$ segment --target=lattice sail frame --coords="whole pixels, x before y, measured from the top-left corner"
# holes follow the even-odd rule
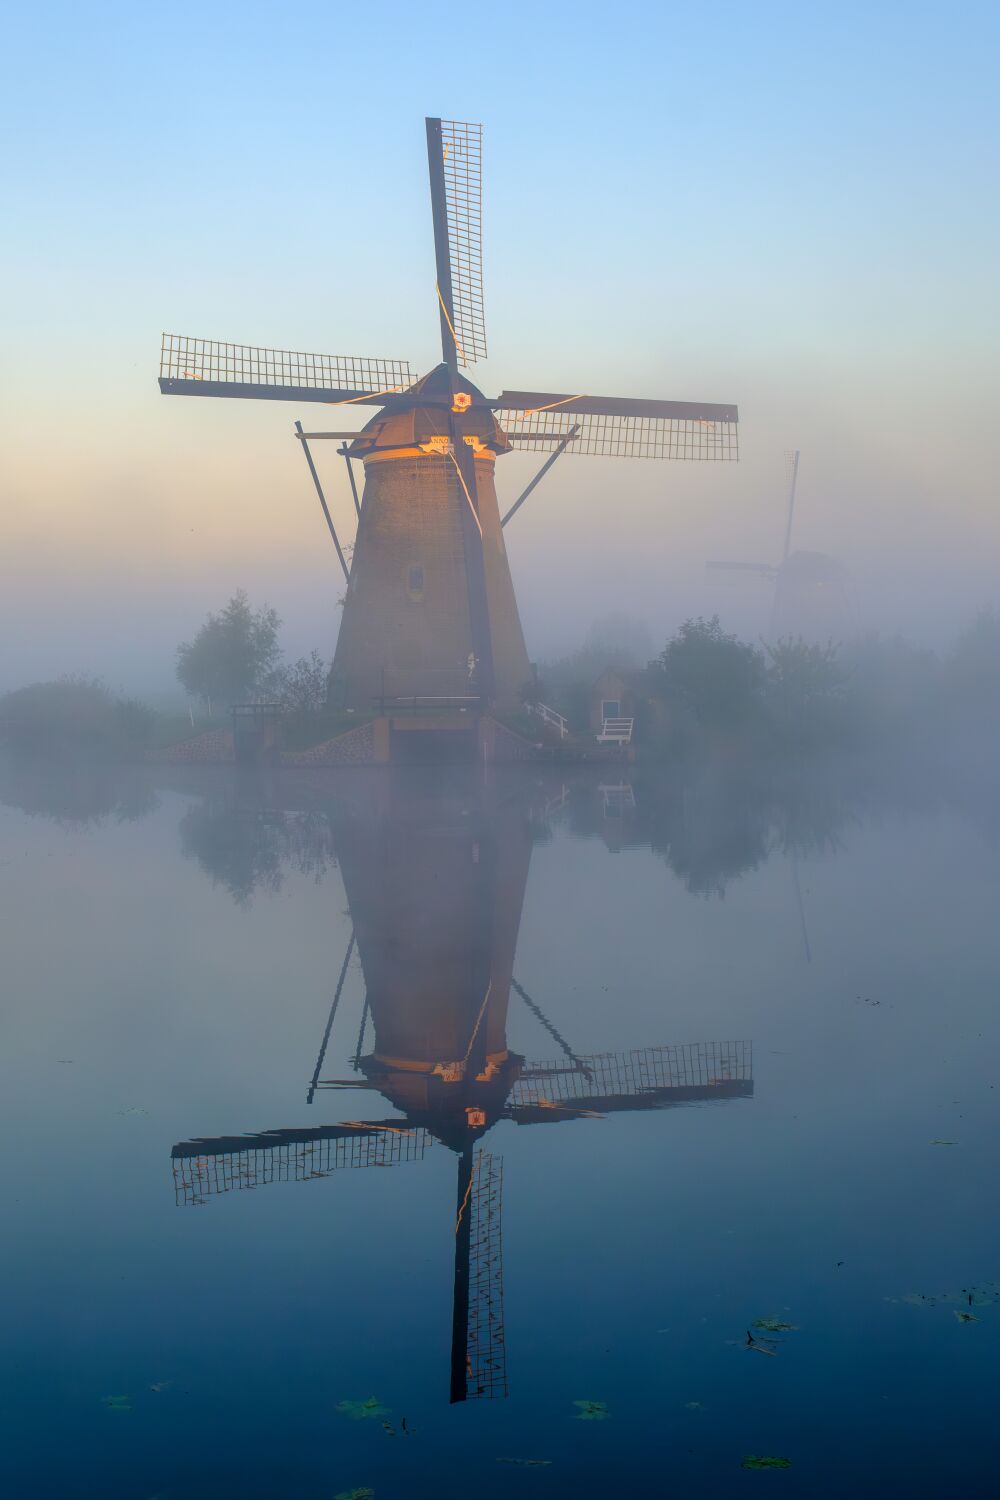
[[[482,251],[482,124],[441,119],[441,124],[455,335],[459,362],[464,368],[486,358],[487,352],[484,317]]]
[[[305,1140],[278,1139],[270,1143],[265,1135],[248,1138],[247,1146],[213,1152],[208,1141],[202,1154],[175,1155],[172,1166],[177,1206],[196,1206],[205,1203],[209,1197],[236,1190],[248,1190],[275,1182],[306,1181],[328,1176],[335,1170],[390,1166],[422,1159],[433,1139],[423,1127],[414,1130],[366,1132]]]
[[[508,1393],[503,1305],[502,1224],[502,1157],[477,1149],[475,1156],[473,1185],[470,1197],[470,1240],[466,1388],[467,1399],[507,1399]]]
[[[235,344],[164,332],[161,344],[160,379],[193,380],[238,385],[353,390],[370,394],[400,392],[412,385],[415,378],[407,361],[349,356],[337,356]]]
[[[514,1083],[508,1100],[513,1107],[586,1098],[631,1098],[670,1090],[707,1089],[752,1081],[752,1045],[748,1040],[646,1048],[623,1053],[580,1056],[578,1068],[566,1068],[565,1061],[534,1065]]]
[[[736,422],[550,411],[500,410],[496,411],[497,420],[514,446],[519,449],[552,451],[553,444],[566,438],[576,427],[580,430],[566,445],[566,454],[685,461],[736,461],[738,457],[738,426]]]

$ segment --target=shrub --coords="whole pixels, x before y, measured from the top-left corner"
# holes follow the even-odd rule
[[[69,676],[55,681],[32,684],[0,697],[0,743],[19,753],[95,753],[116,755],[123,758],[140,755],[152,732],[154,717],[151,711],[135,700],[115,696],[100,680]]]

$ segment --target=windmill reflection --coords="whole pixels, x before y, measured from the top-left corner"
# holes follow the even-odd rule
[[[432,1142],[440,1142],[457,1157],[450,1399],[454,1402],[507,1395],[501,1240],[502,1160],[479,1143],[501,1121],[530,1126],[753,1095],[751,1046],[746,1041],[650,1047],[624,1053],[580,1055],[513,975],[515,951],[533,842],[545,832],[547,817],[566,800],[533,784],[444,791],[420,781],[368,777],[370,792],[361,805],[332,819],[331,834],[354,925],[339,972],[306,1098],[345,1087],[376,1092],[399,1112],[394,1117],[346,1121],[314,1130],[293,1130],[189,1141],[172,1150],[179,1203],[204,1203],[212,1194],[278,1180],[307,1180],[345,1167],[392,1166],[421,1159]],[[355,945],[364,977],[365,1000],[352,1077],[327,1077],[326,1062]],[[508,1008],[514,1000],[528,1009],[552,1039],[554,1059],[531,1061],[508,1046]]]

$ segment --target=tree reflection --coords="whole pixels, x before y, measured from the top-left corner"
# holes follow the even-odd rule
[[[0,802],[20,810],[30,816],[47,818],[66,828],[95,826],[108,821],[135,822],[145,817],[158,806],[158,797],[148,773],[101,761],[66,762],[46,757],[0,756]]]

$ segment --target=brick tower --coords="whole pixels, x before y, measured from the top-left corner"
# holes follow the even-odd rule
[[[494,477],[495,458],[512,447],[479,390],[443,363],[373,417],[350,446],[349,456],[364,461],[365,485],[352,565],[331,679],[331,696],[338,704],[365,712],[381,699],[453,700],[482,694],[501,706],[515,706],[531,674],[502,533]]]

